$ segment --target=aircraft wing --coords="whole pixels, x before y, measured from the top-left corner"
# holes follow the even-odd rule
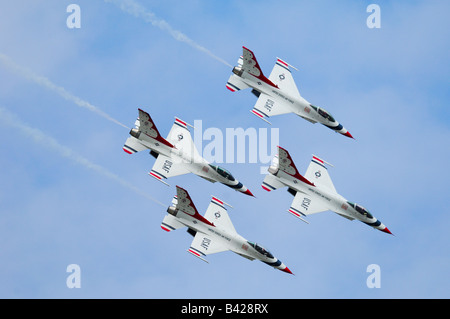
[[[183,121],[176,117],[174,123],[166,139],[175,146],[179,150],[192,156],[189,156],[193,159],[200,156],[196,148],[193,140],[189,130],[187,127],[187,123]]]
[[[229,248],[215,238],[213,238],[201,232],[197,232],[192,242],[190,247],[187,251],[193,255],[197,257],[206,262],[208,261],[202,257],[211,254],[221,252],[229,250]]]
[[[309,181],[313,182],[316,186],[321,187],[325,187],[331,191],[337,193],[326,166],[325,167],[326,162],[319,158],[313,155],[311,162],[306,171],[305,176]]]
[[[224,229],[229,233],[236,233],[236,231],[227,212],[224,202],[217,198],[213,196],[204,216],[208,220],[214,224],[217,227]]]
[[[259,97],[254,107],[251,112],[257,116],[270,124],[265,118],[276,115],[284,114],[293,112],[289,106],[281,100],[268,95],[264,93],[260,93]]]
[[[296,217],[306,222],[302,217],[313,214],[329,210],[327,203],[322,199],[320,197],[316,196],[307,195],[301,192],[297,192],[291,205],[288,211],[290,213]]]
[[[276,63],[269,77],[269,81],[270,80],[277,85],[283,91],[294,97],[299,98],[301,97],[297,87],[293,78],[288,64],[282,60],[278,58]]]
[[[187,165],[181,162],[181,163],[176,162],[169,157],[161,154],[159,154],[152,169],[148,174],[153,177],[167,185],[168,185],[164,180],[168,178],[189,173],[191,172],[187,169]]]

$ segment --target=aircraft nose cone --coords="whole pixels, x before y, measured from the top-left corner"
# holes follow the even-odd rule
[[[255,197],[248,188],[244,193],[243,191],[244,194]]]
[[[382,231],[389,234],[393,235],[387,227],[386,227],[382,230],[380,231]]]
[[[288,267],[283,268],[285,269],[280,269],[281,271],[291,274],[293,274]]]
[[[348,137],[351,138],[355,139],[354,138],[350,133],[350,132],[346,131],[348,132],[344,133],[342,134]]]

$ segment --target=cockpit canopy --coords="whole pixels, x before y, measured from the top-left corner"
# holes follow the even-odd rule
[[[252,246],[256,250],[263,255],[268,257],[270,258],[274,258],[274,257],[268,250],[261,246],[255,243],[249,242],[248,240],[248,244]]]
[[[347,201],[348,204],[353,207],[356,211],[364,216],[365,216],[369,218],[373,218],[373,217],[368,210],[361,206],[357,204],[350,202]]]
[[[323,109],[310,104],[311,107],[318,112],[318,114],[322,116],[324,118],[332,122],[335,122],[335,120],[327,111]]]
[[[209,164],[209,166],[215,170],[218,174],[227,179],[231,181],[234,181],[235,179],[230,172],[225,169],[218,166],[213,165]]]

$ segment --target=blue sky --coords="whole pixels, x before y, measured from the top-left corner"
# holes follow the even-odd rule
[[[335,165],[329,171],[339,194],[366,207],[396,235],[392,237],[356,221],[349,221],[330,212],[309,216],[309,226],[286,213],[293,197],[284,190],[266,193],[261,187],[260,163],[224,163],[257,197],[249,198],[220,184],[211,184],[191,174],[169,179],[170,188],[147,176],[155,160],[144,152],[130,156],[121,150],[129,131],[28,78],[4,62],[0,63],[0,139],[2,144],[0,194],[0,298],[449,298],[450,286],[448,170],[449,152],[449,22],[447,17],[450,7],[448,1],[313,1],[231,1],[219,3],[208,1],[141,1],[137,3],[220,58],[234,66],[244,44],[255,53],[264,72],[269,75],[277,56],[300,69],[292,73],[301,94],[312,103],[325,108],[352,133],[356,140],[347,139],[318,124],[314,125],[290,114],[271,118],[272,128],[279,128],[280,144],[290,152],[300,172],[305,172],[313,153]],[[248,90],[232,93],[225,88],[231,69],[205,53],[173,38],[168,32],[122,10],[115,2],[95,1],[1,1],[0,6],[0,54],[94,106],[131,128],[139,106],[150,113],[162,135],[168,134],[175,115],[190,123],[201,119],[203,128],[271,128],[249,112],[256,100]],[[295,273],[294,277],[229,252],[208,256],[209,265],[185,253],[192,239],[183,229],[169,234],[159,228],[166,209],[148,197],[169,205],[177,184],[187,189],[199,210],[205,211],[212,193],[235,207],[228,212],[239,234],[266,247]],[[81,7],[81,29],[66,28],[67,6],[73,2]],[[381,29],[369,29],[366,24],[368,4],[377,3],[381,9]],[[81,288],[68,289],[66,266],[77,263],[81,270]],[[381,268],[381,288],[367,288],[367,268],[372,263]]]

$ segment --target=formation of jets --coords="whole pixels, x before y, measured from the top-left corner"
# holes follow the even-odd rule
[[[237,233],[232,223],[225,207],[226,203],[219,199],[213,196],[204,216],[199,214],[190,196],[186,190],[177,185],[177,194],[172,201],[172,205],[167,210],[168,214],[164,218],[161,225],[162,229],[169,232],[184,227],[188,227],[188,231],[194,238],[188,250],[188,252],[206,262],[205,256],[211,254],[229,250],[248,259],[252,260],[257,259],[275,268],[288,273],[292,272],[280,260],[275,257],[267,250],[259,244],[249,241]]]
[[[266,176],[262,184],[262,188],[269,192],[278,188],[287,187],[289,192],[294,195],[294,199],[288,211],[290,213],[303,221],[308,222],[302,217],[313,214],[330,210],[336,212],[337,214],[350,220],[356,219],[386,233],[391,233],[386,226],[374,217],[362,206],[346,200],[345,198],[338,194],[332,182],[326,166],[327,162],[316,156],[313,156],[304,176],[299,173],[288,151],[278,145],[278,153],[274,158]]]
[[[176,118],[172,127],[166,139],[161,136],[152,119],[148,113],[139,108],[139,116],[135,123],[135,128],[131,129],[130,136],[126,141],[123,149],[126,153],[131,154],[145,150],[150,150],[150,154],[157,159],[156,160],[149,175],[167,185],[168,185],[164,180],[168,178],[189,173],[193,173],[213,183],[219,182],[227,186],[247,195],[253,196],[253,194],[227,170],[219,166],[212,165],[200,156],[195,146],[186,122]]]
[[[252,88],[252,93],[259,97],[251,112],[255,115],[270,124],[266,118],[277,115],[293,113],[312,123],[320,123],[341,134],[348,137],[353,138],[353,136],[338,122],[334,118],[329,112],[322,108],[313,105],[301,96],[293,78],[288,63],[278,58],[272,71],[269,78],[265,77],[252,51],[243,46],[243,54],[238,60],[238,66],[234,67],[226,86],[232,92],[248,88]]]
[[[169,186],[165,180],[171,177],[191,173],[213,183],[218,182],[249,196],[253,196],[250,190],[224,168],[208,163],[197,151],[188,128],[189,124],[177,117],[167,137],[163,139],[149,114],[142,109],[138,109],[139,115],[123,147],[124,152],[131,154],[148,149],[156,160],[148,175]],[[264,190],[270,191],[286,187],[294,198],[287,212],[307,223],[305,218],[309,215],[325,211],[332,211],[350,220],[358,220],[376,229],[391,234],[388,228],[362,206],[347,200],[336,191],[327,169],[329,163],[314,155],[304,176],[299,173],[288,151],[278,145],[278,151],[261,185]],[[189,253],[204,261],[207,255],[224,251],[231,251],[250,260],[256,259],[284,272],[292,274],[289,268],[262,246],[247,240],[236,232],[225,206],[230,205],[213,196],[204,216],[198,212],[187,190],[176,185],[176,193],[161,224],[161,228],[168,232],[185,227],[194,238],[188,250]],[[298,91],[290,70],[291,65],[278,58],[269,78],[265,77],[252,51],[243,46],[243,52],[226,85],[229,90],[234,91],[251,88],[253,93],[258,99],[251,112],[268,123],[267,117],[289,113],[293,113],[313,123],[320,123],[345,136],[353,138],[351,134],[324,109],[313,105],[303,98]]]

